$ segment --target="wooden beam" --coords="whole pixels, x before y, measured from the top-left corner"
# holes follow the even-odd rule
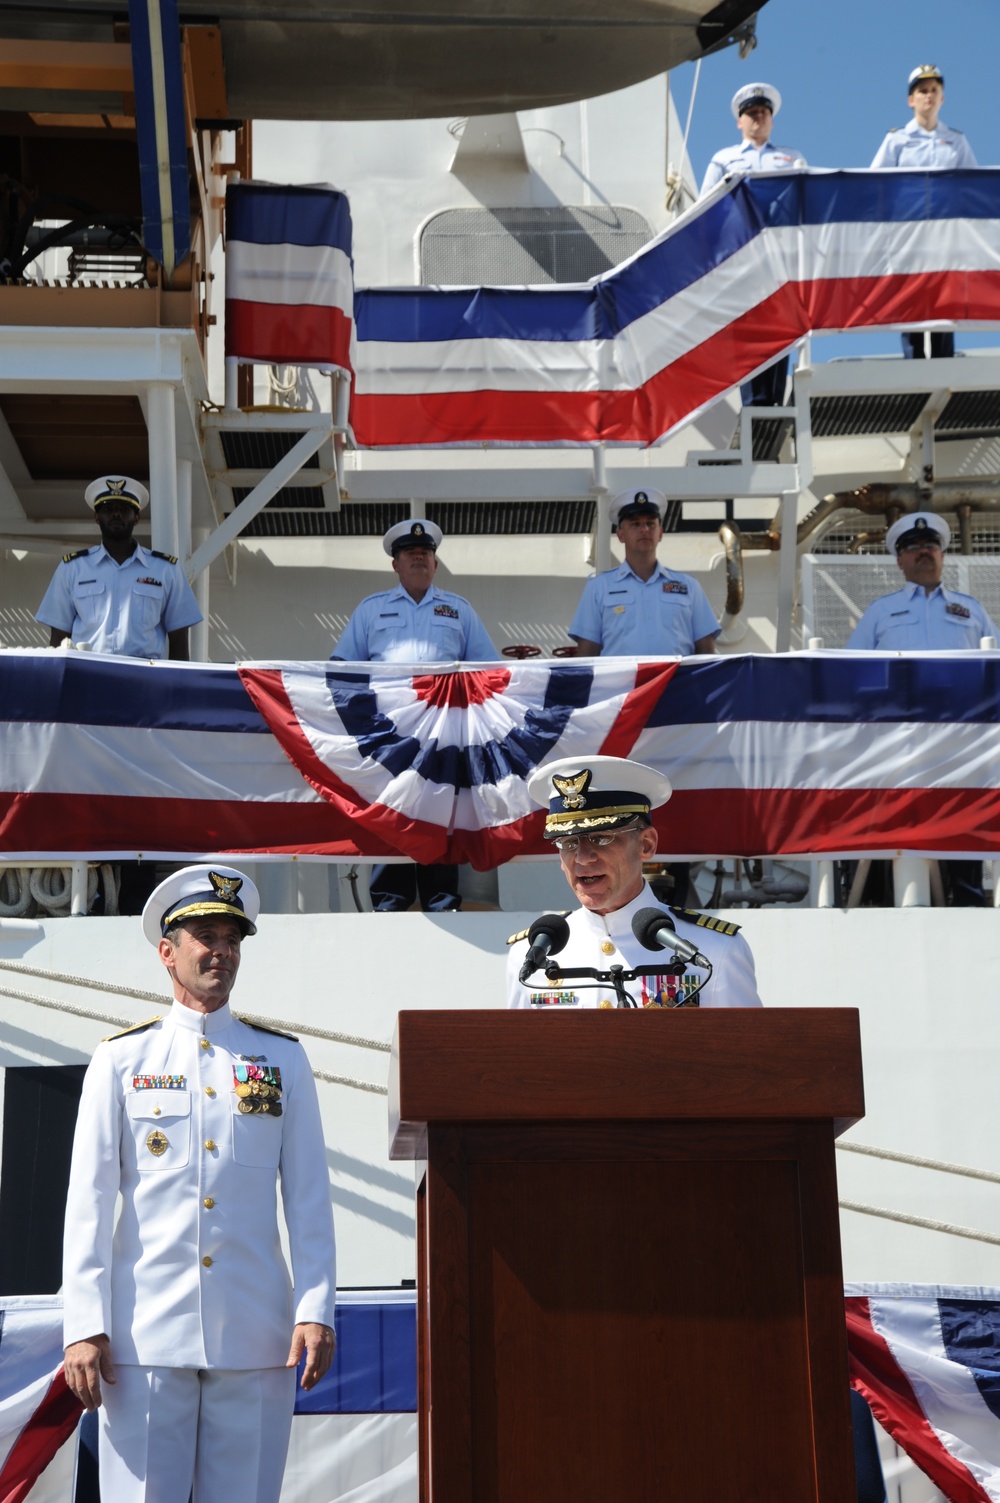
[[[184,47],[186,51],[188,68],[193,94],[193,118],[199,121],[229,120],[229,112],[220,28],[216,26],[188,25],[183,28]]]
[[[132,92],[133,84],[130,47],[125,43],[75,43],[6,39],[0,52],[0,89],[89,92]]]

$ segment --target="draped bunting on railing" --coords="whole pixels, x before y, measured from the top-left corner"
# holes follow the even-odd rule
[[[242,181],[227,188],[226,355],[246,362],[311,365],[351,372],[354,310],[351,213],[345,195],[323,184],[289,187]]]
[[[481,444],[652,444],[810,332],[892,326],[1000,321],[1000,170],[955,172],[815,171],[737,176],[722,184],[630,260],[586,284],[515,287],[353,289],[351,223],[347,199],[332,189],[247,183],[230,186],[227,195],[227,354],[245,360],[356,369],[352,422],[358,444],[377,447]],[[357,319],[357,345],[352,355],[353,317]]]
[[[1000,1304],[997,1289],[895,1285],[848,1285],[845,1300],[851,1380],[887,1430],[921,1470],[954,1503],[995,1503],[1000,1496]],[[330,1375],[308,1396],[299,1389],[282,1503],[326,1503],[332,1498],[363,1497],[370,1503],[392,1503],[415,1495],[417,1464],[416,1404],[417,1360],[413,1292],[370,1291],[364,1294],[338,1294],[338,1351]],[[24,1497],[17,1484],[29,1485],[77,1421],[75,1405],[60,1430],[53,1425],[44,1400],[65,1391],[61,1376],[61,1311],[59,1299],[4,1300],[0,1313],[0,1497]],[[75,1493],[79,1503],[97,1494],[85,1471]]]
[[[619,659],[403,670],[397,665],[304,664],[188,665],[39,651],[0,653],[0,854],[27,858],[274,852],[468,861],[481,868],[546,849],[523,783],[533,767],[559,757],[602,752],[636,757],[665,771],[674,783],[674,797],[657,816],[661,850],[680,856],[910,852],[1000,853],[1000,653],[806,654],[642,661]]]
[[[1000,1495],[1000,1311],[997,1290],[893,1284],[848,1285],[846,1303],[851,1381],[869,1404],[875,1416],[920,1469],[952,1503],[997,1503]]]
[[[524,288],[374,289],[357,293],[358,344],[353,422],[357,441],[368,446],[432,446],[474,444],[649,444],[666,435],[811,331],[1000,320],[1000,170],[953,172],[804,171],[736,177],[721,185],[629,261],[584,285]]]

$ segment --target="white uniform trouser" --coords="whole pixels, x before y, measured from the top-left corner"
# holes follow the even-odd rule
[[[103,1382],[99,1452],[102,1503],[188,1503],[193,1491],[193,1503],[278,1503],[291,1427],[296,1381],[295,1369],[211,1370],[117,1365],[115,1385]]]

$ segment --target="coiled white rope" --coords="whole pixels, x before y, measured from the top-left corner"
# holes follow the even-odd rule
[[[25,917],[33,907],[44,916],[61,917],[69,914],[72,900],[72,867],[47,865],[35,867],[0,867],[0,917]],[[104,896],[104,913],[110,916],[117,913],[118,886],[112,865],[105,863],[100,866]],[[89,865],[87,875],[87,910],[93,905],[98,886],[98,868]]]
[[[25,869],[4,867],[0,869],[0,917],[25,917],[32,903],[29,884],[29,872]]]

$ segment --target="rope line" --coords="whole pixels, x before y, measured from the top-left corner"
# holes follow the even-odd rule
[[[953,1224],[907,1214],[848,1200],[839,1200],[840,1209],[889,1220],[925,1229],[933,1230],[994,1245],[1000,1245],[1000,1236]]]
[[[63,1002],[58,1002],[33,994],[0,987],[0,997],[26,1002],[46,1009],[64,1012],[73,1016],[95,1021],[99,1021],[123,1029],[133,1026],[135,1020],[76,1006]]]
[[[972,1178],[1000,1185],[1000,1173],[973,1168],[948,1162],[924,1158],[853,1142],[838,1142],[836,1146],[842,1150],[887,1160]]]
[[[34,967],[18,962],[0,960],[0,969],[35,978],[102,991],[112,995],[125,996],[163,1008],[171,1007],[171,999],[163,994]],[[385,1053],[391,1053],[391,1045],[383,1041],[321,1028],[305,1023],[293,1022],[240,1012],[247,1022],[287,1032],[292,1031],[328,1041],[366,1048]],[[119,1023],[121,1027],[130,1027],[135,1020],[111,1018],[107,1015],[94,1013],[95,1018]],[[61,1003],[45,1003],[36,998],[20,998],[38,1001],[40,1005],[62,1007],[80,1016],[89,1016]]]
[[[387,1096],[389,1091],[386,1086],[371,1082],[314,1069],[312,1073],[315,1078],[326,1083],[348,1085],[360,1090]]]
[[[0,987],[0,997],[28,1003],[45,1009],[62,1012],[77,1017],[109,1024],[119,1029],[127,1029],[134,1026],[134,1020],[45,998],[35,994]],[[387,1086],[344,1075],[336,1074],[313,1068],[312,1073],[317,1080],[332,1084],[339,1084],[360,1090],[384,1095],[388,1094]],[[170,1007],[169,999],[154,996],[150,998],[162,1006]],[[245,1014],[241,1017],[249,1023],[266,1021]],[[350,1036],[329,1034],[321,1036],[350,1041]],[[280,1025],[276,1022],[273,1026],[280,1030]],[[264,1026],[272,1026],[268,1020]]]

